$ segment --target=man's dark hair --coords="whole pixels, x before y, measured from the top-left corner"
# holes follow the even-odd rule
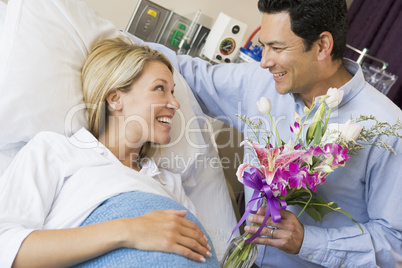
[[[298,36],[303,39],[305,50],[308,51],[312,48],[313,43],[319,39],[319,35],[326,30],[332,34],[334,41],[334,45],[331,54],[333,60],[342,59],[346,47],[347,29],[347,6],[345,0],[259,0],[258,4],[258,8],[260,12],[271,14],[286,12],[289,14],[291,26],[291,30]]]

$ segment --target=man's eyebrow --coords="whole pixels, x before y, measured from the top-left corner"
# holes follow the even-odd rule
[[[263,43],[259,38],[258,41],[261,45],[266,46],[264,45],[271,46],[276,45],[280,45],[284,46],[286,44],[283,42],[277,41],[273,41],[265,43]]]

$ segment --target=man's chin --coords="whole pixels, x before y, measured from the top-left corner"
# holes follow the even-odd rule
[[[277,92],[278,93],[282,95],[285,95],[289,93],[289,90],[276,86],[275,88]]]

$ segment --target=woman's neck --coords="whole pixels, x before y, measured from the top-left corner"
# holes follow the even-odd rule
[[[100,135],[99,140],[107,148],[112,152],[115,157],[119,159],[122,164],[128,167],[138,171],[141,169],[138,162],[138,158],[141,147],[137,148],[128,148],[126,140],[124,135],[119,135],[119,133],[116,133],[115,129],[110,130],[109,127],[106,127],[106,130]]]

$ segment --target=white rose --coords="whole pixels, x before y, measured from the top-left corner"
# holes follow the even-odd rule
[[[259,101],[256,103],[258,111],[264,114],[270,114],[271,108],[271,103],[269,99],[265,97],[261,97]]]
[[[341,102],[343,97],[344,91],[340,90],[336,88],[329,88],[326,95],[329,97],[325,100],[325,101],[329,108],[333,108],[339,105],[340,101]]]
[[[344,140],[348,141],[352,140],[356,140],[360,135],[361,130],[362,128],[359,124],[355,123],[350,120],[349,120],[343,125],[342,129],[341,136]]]

